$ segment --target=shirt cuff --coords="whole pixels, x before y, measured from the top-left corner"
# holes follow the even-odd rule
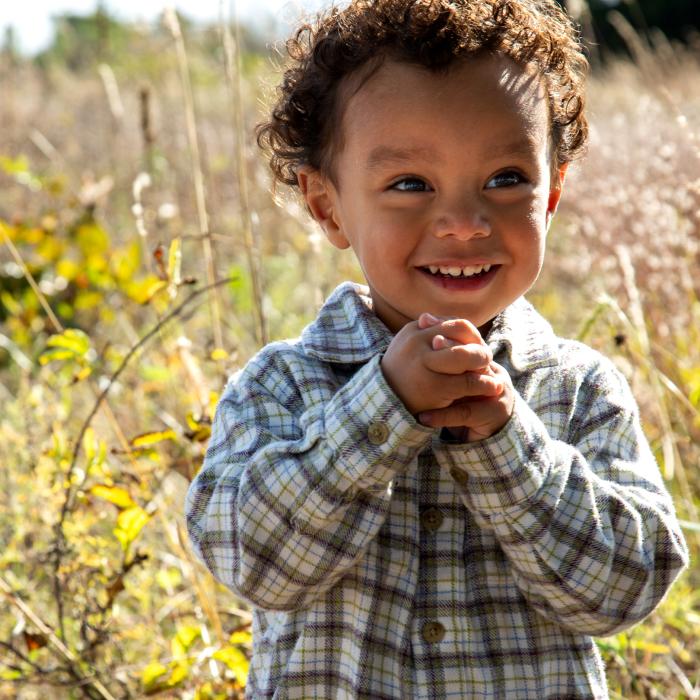
[[[326,475],[326,482],[339,491],[359,489],[371,491],[382,491],[397,473],[403,472],[419,450],[429,442],[433,434],[433,429],[420,425],[387,383],[380,366],[381,356],[377,356],[361,368],[348,383],[339,390],[325,409],[325,433],[329,447],[334,454],[333,467]]]
[[[497,433],[481,441],[460,444],[443,443],[437,453],[437,459],[441,467],[449,471],[470,508],[486,516],[501,514],[508,510],[519,511],[533,503],[546,480],[554,461],[550,437],[541,420],[520,396],[516,394],[513,413],[507,424]]]

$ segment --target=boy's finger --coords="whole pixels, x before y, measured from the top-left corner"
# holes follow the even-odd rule
[[[502,423],[505,416],[504,410],[499,401],[498,397],[490,397],[479,400],[473,400],[456,402],[445,408],[422,412],[417,416],[420,422],[431,427],[462,427],[477,428],[494,423]]]
[[[424,364],[427,369],[440,374],[457,375],[467,372],[481,372],[488,369],[493,359],[492,352],[488,346],[474,343],[466,344],[459,344],[444,338],[440,341],[433,340],[433,346],[445,343],[445,347],[435,349],[424,356]]]
[[[451,403],[465,398],[484,397],[496,397],[502,394],[505,388],[503,377],[495,376],[492,372],[468,371],[463,373],[453,374],[445,372],[434,375],[434,384],[437,396],[441,397],[443,401]],[[443,402],[438,401],[438,406]]]
[[[418,325],[419,329],[425,329],[438,324],[442,321],[432,314],[428,313],[422,313],[418,319]]]
[[[439,334],[432,338],[431,346],[433,350],[439,350],[459,345],[460,344],[455,341],[448,339]]]
[[[474,343],[486,344],[476,326],[466,319],[450,319],[439,322],[438,332],[446,338],[463,344]]]

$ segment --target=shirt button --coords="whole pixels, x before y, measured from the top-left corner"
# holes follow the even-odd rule
[[[389,429],[383,422],[371,422],[368,427],[367,435],[370,443],[376,445],[381,445],[389,438]]]
[[[424,529],[430,532],[436,531],[441,525],[444,519],[442,513],[436,508],[427,508],[421,515],[421,524]]]
[[[467,472],[455,468],[451,470],[451,474],[455,481],[459,484],[463,486],[467,486],[469,481],[469,476]]]
[[[439,642],[445,637],[445,627],[439,622],[434,621],[425,623],[422,628],[422,635],[424,640],[429,643],[434,643]]]

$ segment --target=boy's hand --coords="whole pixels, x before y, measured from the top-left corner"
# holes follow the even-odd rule
[[[469,441],[480,440],[497,432],[508,420],[513,410],[514,392],[510,378],[505,370],[493,361],[491,352],[474,325],[463,319],[440,320],[429,314],[422,314],[418,321],[406,325],[395,337],[386,352],[381,365],[387,381],[411,412],[418,415],[420,421],[428,426],[455,428],[453,432],[456,436]]]

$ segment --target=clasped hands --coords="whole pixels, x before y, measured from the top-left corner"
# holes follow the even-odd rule
[[[476,327],[469,321],[462,319],[441,319],[424,312],[418,320],[407,324],[398,332],[390,344],[381,362],[381,368],[389,384],[407,408],[423,425],[448,428],[453,436],[462,441],[470,442],[484,439],[498,432],[508,421],[513,411],[515,395],[511,380],[505,369],[493,361],[492,353]]]

